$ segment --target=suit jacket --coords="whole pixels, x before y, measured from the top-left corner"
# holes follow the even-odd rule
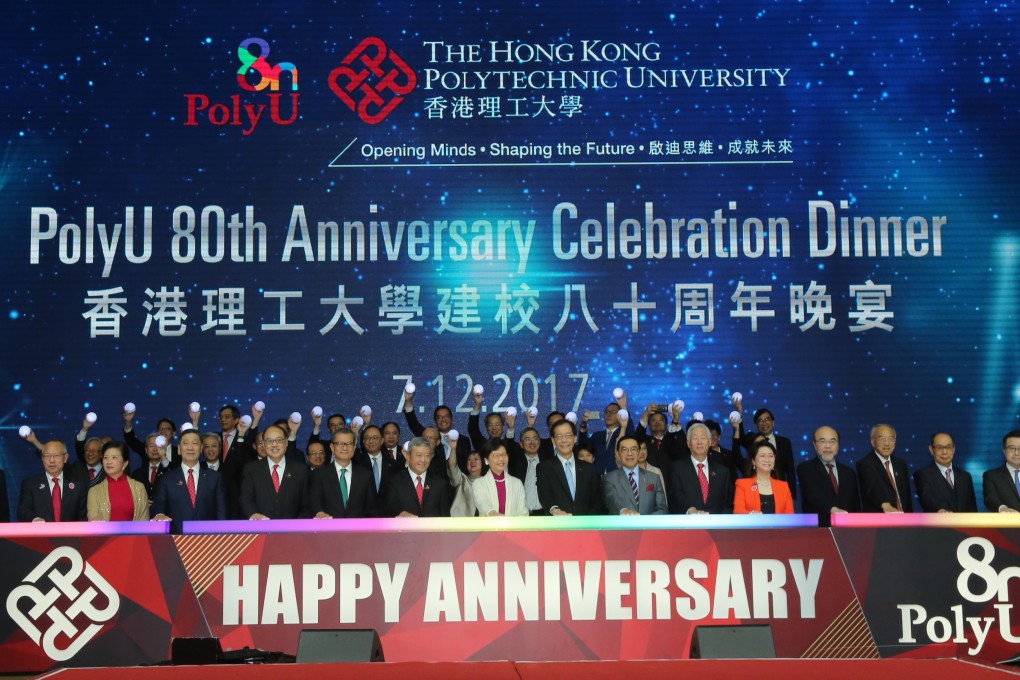
[[[96,472],[95,477],[90,479],[89,473],[89,469],[83,459],[65,468],[65,472],[69,469],[77,476],[85,481],[90,487],[94,487],[100,483],[105,479],[106,475],[100,463],[100,465]]]
[[[150,510],[152,517],[162,514],[171,517],[171,533],[181,534],[183,521],[220,520],[227,519],[225,492],[221,474],[198,465],[198,482],[195,507],[191,503],[184,468],[181,466],[168,471],[156,486],[156,497]]]
[[[986,471],[983,475],[983,492],[985,505],[989,511],[998,512],[1000,506],[1004,505],[1010,508],[1020,511],[1020,495],[1017,491],[1012,475],[1007,467],[1003,466]]]
[[[788,483],[793,500],[797,498],[797,481],[791,439],[773,434],[776,442],[776,451],[775,476]],[[741,446],[746,450],[749,462],[752,443],[759,433],[752,432],[743,435],[740,439]]]
[[[894,454],[889,457],[896,482],[896,489],[891,483],[883,463],[879,461],[878,455],[873,450],[855,463],[860,487],[863,512],[882,512],[882,503],[888,502],[895,508],[898,490],[903,512],[912,512],[912,498],[910,489],[909,474],[906,463]]]
[[[861,508],[858,481],[853,468],[834,460],[839,490],[838,495],[833,487],[824,463],[817,456],[800,464],[797,469],[802,498],[802,512],[829,515],[833,506],[851,512],[860,512]]]
[[[418,503],[415,481],[407,471],[395,475],[388,490],[385,505],[384,516],[395,517],[405,511],[420,517],[449,517],[452,500],[452,493],[446,476],[436,476],[430,469],[425,475],[422,504]]]
[[[54,521],[53,507],[49,476],[45,474],[29,476],[22,482],[17,513],[18,521],[29,522],[37,518],[50,522]],[[59,521],[87,521],[87,496],[89,488],[87,480],[83,480],[75,473],[65,468],[61,492],[61,516]]]
[[[301,519],[311,517],[310,508],[309,479],[310,471],[306,464],[287,460],[285,468],[281,476],[279,492],[274,488],[272,477],[272,464],[268,458],[247,464],[242,473],[242,481],[240,503],[242,517],[249,518],[255,514],[261,514],[273,519]]]
[[[3,470],[0,470],[0,523],[5,523],[10,522],[10,508],[5,474]]]
[[[934,462],[914,472],[913,478],[919,502],[924,512],[937,512],[944,509],[953,512],[977,512],[975,493],[971,475],[963,468],[953,465],[952,470],[954,485],[950,485]]]
[[[761,497],[758,487],[758,481],[756,477],[735,480],[734,514],[744,514],[761,511]],[[792,514],[794,510],[794,503],[787,483],[778,479],[772,479],[772,488],[775,506],[775,514]]]
[[[492,511],[498,511],[499,503],[496,482],[490,471],[471,483],[476,507],[480,516],[485,517]],[[523,482],[507,472],[504,476],[504,484],[506,493],[505,510],[504,516],[529,516]]]
[[[604,509],[598,473],[594,465],[573,457],[576,481],[575,494],[572,499],[563,466],[557,453],[552,458],[539,462],[536,472],[538,495],[543,508],[549,515],[554,507],[574,515],[597,515],[604,514]]]
[[[138,454],[141,460],[141,465],[148,466],[148,458],[145,449],[145,442],[138,437],[134,429],[123,433],[125,442],[130,449]],[[170,460],[169,464],[179,463],[181,459],[179,448],[175,444],[171,443],[167,445],[167,452]]]
[[[407,468],[402,453],[397,453],[400,457],[400,467],[396,468],[385,448],[380,451],[381,460],[379,488],[375,488],[374,477],[370,455],[363,450],[359,449],[354,456],[353,463],[361,467],[365,467],[373,483],[372,486],[377,498],[376,507],[372,516],[376,516],[381,508],[378,507],[378,500],[386,497],[387,490],[394,475],[398,470],[402,472]],[[333,464],[328,461],[326,467]]]
[[[607,438],[607,430],[596,431],[589,435],[585,432],[579,432],[579,444],[588,446],[594,454],[596,470],[600,476],[612,470],[617,469],[616,458],[616,445],[623,430],[627,435],[634,436],[635,428],[633,420],[628,420],[625,431],[619,427]]]
[[[643,515],[668,514],[668,509],[664,488],[658,475],[638,467],[638,498],[636,502],[626,469],[619,468],[611,471],[601,478],[604,502],[609,515],[619,515],[623,509],[634,510]]]
[[[686,514],[691,508],[707,511],[712,514],[732,513],[733,509],[734,485],[725,466],[709,457],[706,461],[707,467],[706,472],[709,482],[709,491],[708,502],[704,500],[696,469],[690,459],[678,461],[672,467],[669,487],[670,491],[670,507],[673,513]]]
[[[150,463],[146,460],[144,464],[136,469],[130,474],[131,478],[142,484],[150,500],[154,499],[155,495],[155,485],[150,483]],[[160,465],[157,469],[157,474],[156,478],[157,484],[167,469]]]
[[[90,488],[87,497],[87,516],[89,521],[111,521],[111,504],[109,496],[109,478],[105,477],[100,483]],[[132,521],[147,521],[149,517],[149,497],[143,484],[129,477],[127,481],[131,490],[134,507]]]
[[[466,461],[471,449],[471,444],[468,436],[461,436],[457,441],[456,445],[457,463],[463,474],[467,475]],[[447,463],[445,453],[445,447],[441,443],[434,456],[428,472],[430,474],[438,474],[447,477],[446,467]],[[426,428],[420,422],[415,412],[405,410],[404,415],[409,428],[415,437],[420,437]]]
[[[238,519],[245,519],[250,515],[244,515],[240,506],[241,489],[244,469],[248,463],[258,460],[258,456],[253,446],[257,429],[249,428],[243,437],[235,436],[225,456],[221,455],[219,473],[221,477],[227,510],[229,518]],[[292,461],[289,457],[288,463]]]
[[[356,460],[351,463],[350,477],[348,481],[348,498],[346,506],[343,502],[336,465],[332,461],[311,473],[311,509],[312,517],[322,511],[334,518],[358,518],[373,517],[379,514],[379,496],[376,491],[371,467],[360,464]]]

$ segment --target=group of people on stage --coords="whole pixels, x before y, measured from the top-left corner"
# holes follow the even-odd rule
[[[954,463],[955,445],[949,432],[937,432],[930,438],[931,463],[910,475],[906,463],[896,455],[896,432],[890,425],[876,425],[871,432],[871,450],[852,467],[838,460],[841,441],[834,427],[820,426],[812,436],[816,456],[795,466],[791,440],[776,434],[774,415],[765,407],[753,413],[754,431],[744,431],[742,401],[734,399],[732,449],[722,448],[720,424],[698,418],[681,425],[682,403],[648,406],[635,423],[626,409],[627,397],[619,388],[601,414],[548,413],[546,439],[535,429],[536,411],[525,412],[526,426],[517,433],[517,411],[483,414],[483,394],[475,393],[466,437],[453,429],[453,412],[445,405],[435,407],[430,427],[419,422],[410,387],[404,394],[404,417],[413,438],[401,445],[401,427],[393,420],[377,427],[367,406],[350,422],[339,412],[324,418],[320,408],[312,410],[313,427],[303,452],[296,445],[302,419],[298,413],[260,429],[265,404],[258,403],[243,419],[237,406],[227,405],[218,411],[219,432],[200,433],[201,409],[194,403],[190,410],[191,422],[180,429],[165,417],[143,441],[134,433],[135,408],[125,409],[123,430],[117,438],[89,436],[96,417],[87,417],[73,444],[79,461],[70,466],[67,446],[59,440],[42,442],[30,431],[23,434],[39,451],[44,473],[24,479],[16,513],[19,521],[168,520],[174,533],[188,520],[303,518],[754,513],[795,513],[797,500],[805,513],[912,512],[915,495],[925,512],[977,512],[972,476]],[[984,504],[993,512],[1020,512],[1020,430],[1003,437],[1004,465],[984,472]],[[129,473],[131,451],[144,462]],[[601,419],[601,430],[588,431]]]

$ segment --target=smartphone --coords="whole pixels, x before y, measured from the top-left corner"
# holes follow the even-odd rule
[[[598,411],[593,411],[589,410],[584,414],[588,420],[601,420],[601,413]]]
[[[664,413],[668,410],[668,406],[665,404],[652,404],[652,411],[659,413]]]

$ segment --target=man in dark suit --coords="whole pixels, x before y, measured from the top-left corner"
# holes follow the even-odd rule
[[[736,424],[734,430],[734,439],[738,441],[750,457],[755,439],[761,434],[773,445],[777,453],[774,475],[788,483],[793,499],[797,500],[797,483],[792,444],[791,439],[774,434],[775,418],[771,411],[767,408],[761,408],[754,412],[753,420],[759,431],[743,433],[743,421]],[[743,416],[743,401],[738,401],[735,405],[738,412]],[[735,444],[734,451],[738,450]]]
[[[167,443],[162,452],[163,457],[160,462],[162,467],[165,468],[180,461],[180,453],[178,447],[174,442],[176,431],[176,424],[171,420],[164,418],[157,421],[156,434],[165,437]],[[140,440],[133,426],[138,412],[124,412],[123,415],[125,423],[123,431],[124,441],[130,449],[139,455],[143,464],[148,464],[149,459],[147,450],[148,438],[144,441]]]
[[[887,424],[880,424],[871,429],[871,437],[872,451],[855,463],[860,487],[863,512],[912,512],[912,499],[907,465],[903,460],[895,456],[896,436],[895,430]]]
[[[17,514],[19,521],[25,522],[62,521],[87,521],[87,506],[88,482],[66,465],[68,458],[67,448],[61,441],[53,440],[44,444],[41,455],[44,473],[26,478],[22,483]]]
[[[732,512],[734,499],[734,480],[730,479],[729,471],[722,463],[711,459],[708,454],[711,437],[710,430],[702,423],[695,423],[687,429],[687,442],[691,455],[685,460],[678,460],[672,467],[669,488],[669,505],[674,514],[723,514]]]
[[[642,469],[638,464],[640,445],[635,437],[624,436],[617,442],[617,454],[621,467],[611,471],[601,478],[604,501],[609,515],[665,515],[668,511],[666,498],[660,476]]]
[[[311,517],[309,498],[309,469],[303,463],[287,459],[288,440],[286,432],[280,426],[272,425],[263,432],[263,440],[268,458],[247,464],[243,470],[240,503],[242,516],[252,520],[267,519],[294,519]]]
[[[405,456],[407,467],[404,472],[395,473],[387,493],[384,515],[390,517],[448,517],[453,496],[446,477],[436,475],[430,467],[434,455],[432,444],[422,437],[415,437],[409,443]]]
[[[235,405],[229,404],[219,410],[219,424],[222,432],[221,437],[223,449],[219,471],[226,498],[228,517],[236,519],[244,518],[240,506],[240,498],[243,470],[246,464],[258,458],[254,448],[248,441],[256,434],[257,422],[253,422],[252,426],[243,432],[238,426],[240,422],[240,411]]]
[[[645,442],[648,454],[648,463],[662,470],[664,475],[668,477],[669,469],[673,462],[689,455],[684,433],[668,432],[668,419],[666,413],[658,409],[666,408],[655,404],[649,404],[638,423],[633,434],[641,441]]]
[[[439,405],[434,410],[433,415],[435,426],[440,435],[441,442],[434,452],[437,460],[433,465],[431,472],[446,475],[446,462],[449,458],[449,450],[451,446],[456,446],[457,464],[463,473],[467,474],[466,462],[471,449],[471,444],[468,437],[459,437],[455,442],[451,443],[447,436],[453,426],[453,417],[451,409],[445,405]],[[408,393],[405,389],[404,396],[405,401],[404,412],[405,418],[409,428],[415,437],[422,437],[426,428],[421,424],[414,409],[413,402],[413,393]]]
[[[621,434],[634,435],[634,424],[630,419],[621,427],[619,413],[623,407],[619,402],[610,402],[605,408],[603,414],[606,429],[587,434],[587,423],[583,422],[578,443],[591,449],[595,458],[595,466],[599,476],[616,468],[616,444]],[[625,397],[620,400],[625,401]],[[554,437],[554,447],[556,442]]]
[[[929,451],[933,457],[933,463],[916,471],[913,478],[919,501],[924,512],[977,512],[975,493],[971,475],[959,466],[954,466],[955,444],[950,434],[945,432],[933,434],[930,440]]]
[[[552,437],[556,452],[551,458],[538,463],[536,472],[539,500],[543,509],[551,515],[604,515],[604,509],[598,473],[594,465],[577,459],[573,453],[577,430],[572,422],[562,419],[552,426]]]
[[[364,466],[371,475],[373,491],[380,498],[384,498],[392,475],[397,468],[393,466],[382,451],[383,437],[381,429],[374,425],[366,425],[361,432],[361,446],[354,454],[354,463],[359,466]],[[336,456],[335,442],[332,446],[334,457]],[[401,468],[405,467],[401,453]]]
[[[1014,430],[1006,434],[1003,438],[1003,452],[1006,463],[1001,467],[986,471],[983,476],[983,485],[984,501],[988,510],[993,512],[1012,513],[1020,512],[1020,430]]]
[[[171,522],[171,533],[181,534],[183,521],[221,520],[227,519],[226,500],[220,473],[203,467],[198,463],[202,448],[200,433],[192,428],[180,436],[181,464],[167,471],[156,486],[156,496],[151,511],[153,520]]]
[[[796,470],[802,494],[802,512],[822,515],[826,521],[832,513],[861,512],[857,475],[852,468],[836,460],[839,450],[839,435],[833,427],[821,426],[814,432],[813,442],[817,456],[800,464]]]
[[[309,436],[306,448],[313,442],[321,442],[326,448],[330,445],[332,434],[341,429],[347,428],[347,421],[344,415],[340,413],[336,413],[330,414],[327,418],[327,433],[321,433],[322,417],[321,412],[318,416],[313,413],[312,416],[313,428]]]
[[[79,447],[76,441],[76,448],[80,448],[79,459],[73,466],[78,474],[92,487],[100,483],[105,477],[105,472],[102,463],[102,454],[103,440],[98,437],[90,437],[84,443],[83,447]]]
[[[131,473],[131,477],[145,486],[150,502],[155,498],[155,487],[158,480],[164,473],[167,468],[162,465],[164,457],[163,451],[156,445],[157,433],[151,433],[146,439],[143,450],[146,460],[144,464],[138,467]]]
[[[316,519],[340,518],[359,518],[376,516],[379,512],[377,492],[372,467],[359,463],[355,458],[355,435],[351,430],[344,428],[334,432],[331,445],[334,460],[311,474],[311,508]],[[381,436],[377,427],[369,425],[364,434],[366,439],[371,435]],[[382,465],[379,474],[392,474]],[[381,459],[380,451],[375,451],[375,456]],[[378,447],[373,441],[373,446]]]

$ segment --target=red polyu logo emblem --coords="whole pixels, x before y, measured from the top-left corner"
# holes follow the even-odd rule
[[[340,65],[329,74],[329,85],[335,94],[366,123],[377,124],[383,121],[417,85],[417,74],[378,37],[368,37],[346,56]]]

